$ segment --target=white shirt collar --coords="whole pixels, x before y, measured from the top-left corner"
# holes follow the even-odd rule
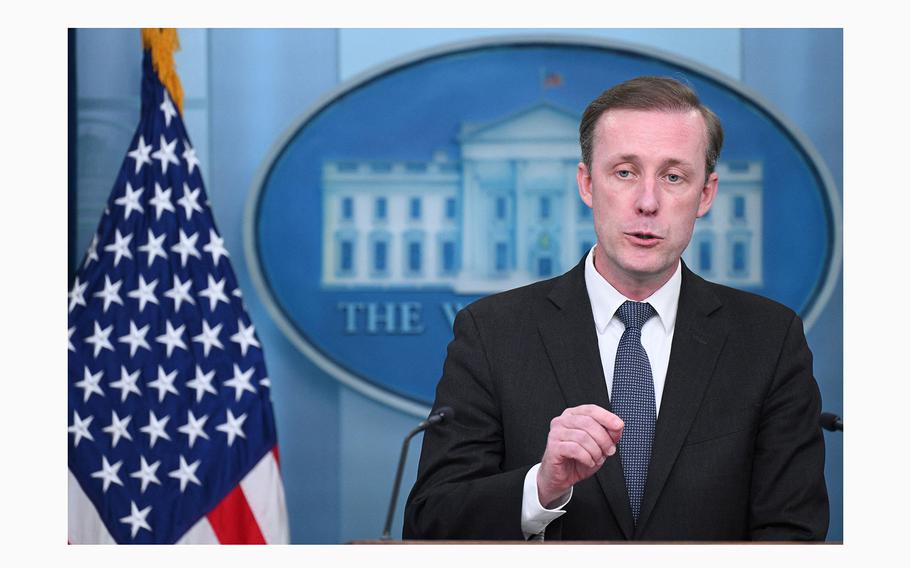
[[[594,320],[598,333],[602,334],[623,302],[629,300],[613,287],[594,267],[594,245],[588,254],[585,263],[585,280],[587,290],[592,307]],[[674,329],[681,286],[681,262],[678,262],[676,270],[669,280],[649,297],[643,300],[651,304],[655,310],[664,330],[668,334]]]

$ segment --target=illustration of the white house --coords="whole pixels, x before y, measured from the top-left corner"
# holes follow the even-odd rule
[[[429,162],[325,161],[322,170],[323,214],[322,286],[338,288],[444,288],[465,294],[491,293],[560,274],[573,266],[596,241],[590,209],[579,198],[574,174],[580,157],[577,139],[578,116],[544,102],[518,113],[486,124],[463,123],[456,138],[461,152],[457,160],[439,150]],[[710,213],[696,223],[693,239],[683,256],[689,267],[709,280],[734,286],[760,286],[762,281],[762,166],[760,162],[718,162],[720,189]]]

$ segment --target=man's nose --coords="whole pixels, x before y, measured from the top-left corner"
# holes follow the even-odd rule
[[[637,194],[635,206],[638,212],[644,215],[652,215],[657,212],[659,206],[658,191],[658,186],[657,181],[649,177],[644,177],[640,185]]]

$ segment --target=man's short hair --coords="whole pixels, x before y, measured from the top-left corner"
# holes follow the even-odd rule
[[[605,91],[588,105],[584,112],[580,123],[579,130],[582,159],[590,172],[596,124],[602,114],[613,109],[682,112],[697,110],[703,115],[706,129],[706,178],[714,172],[723,142],[723,129],[719,119],[714,112],[702,104],[694,91],[686,85],[672,78],[655,76],[641,76],[621,83]]]

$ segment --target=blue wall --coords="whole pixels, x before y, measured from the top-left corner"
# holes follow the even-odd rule
[[[562,30],[379,30],[262,30],[180,30],[183,50],[175,57],[186,94],[184,118],[200,159],[212,207],[266,354],[276,414],[293,543],[337,543],[380,536],[402,438],[415,424],[416,418],[384,406],[339,384],[304,357],[273,323],[251,281],[243,251],[243,220],[253,179],[284,130],[336,84],[390,59],[449,42],[503,34],[566,33]],[[736,29],[614,30],[575,30],[570,33],[630,42],[686,58],[747,85],[806,135],[825,162],[842,197],[842,34],[840,30],[740,30]],[[75,252],[78,264],[90,241],[138,117],[141,55],[138,30],[78,30],[76,35],[77,79],[78,186],[76,192]],[[808,335],[825,409],[843,415],[843,329],[842,278],[839,274],[837,288]],[[832,508],[829,540],[843,540],[843,449],[841,436],[826,434],[828,445],[827,477]],[[420,438],[413,441],[393,532],[400,535],[402,504],[415,475]]]

